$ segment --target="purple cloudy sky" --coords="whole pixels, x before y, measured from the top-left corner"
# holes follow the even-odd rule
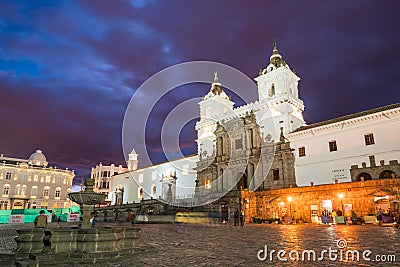
[[[258,70],[266,66],[272,49],[272,40],[277,39],[279,52],[301,78],[299,90],[306,107],[304,118],[310,123],[398,102],[400,86],[400,1],[394,1],[215,1],[167,1],[163,0],[101,1],[0,1],[0,152],[8,156],[27,158],[37,148],[42,149],[51,163],[76,170],[78,178],[89,175],[91,167],[99,162],[124,164],[121,142],[122,123],[126,107],[137,88],[152,75],[169,66],[187,61],[204,60],[220,62],[234,67],[251,77],[257,76]],[[148,151],[154,163],[164,161],[164,156],[160,147],[159,126],[170,110],[181,101],[206,94],[210,85],[179,87],[156,106],[147,122],[153,133],[146,137]],[[183,155],[196,152],[194,124],[193,120],[182,130],[180,138]],[[210,82],[212,79],[214,70],[210,70]]]

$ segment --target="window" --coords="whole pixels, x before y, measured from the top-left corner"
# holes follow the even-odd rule
[[[4,186],[3,189],[3,196],[8,196],[10,191],[10,187],[8,186]]]
[[[34,175],[34,182],[38,182],[38,175]]]
[[[299,157],[304,157],[306,155],[305,151],[305,147],[299,147],[298,149]]]
[[[190,165],[187,164],[183,165],[182,175],[189,175],[189,166]]]
[[[45,179],[46,183],[50,183],[51,179],[51,176],[47,175],[46,175]]]
[[[45,197],[49,197],[49,188],[44,188],[43,192],[43,196]]]
[[[143,174],[140,174],[139,177],[139,183],[143,183]]]
[[[7,172],[6,174],[6,178],[4,179],[8,180],[11,180],[12,178],[12,173],[11,172]]]
[[[205,182],[205,189],[211,189],[211,180],[209,179],[208,178]]]
[[[62,177],[57,177],[57,184],[62,184]]]
[[[25,185],[23,185],[21,191],[21,193],[20,193],[22,196],[26,196],[27,186]]]
[[[337,151],[337,144],[335,140],[334,141],[330,141],[329,144],[329,148],[330,152]]]
[[[20,195],[21,193],[21,186],[19,183],[17,186],[16,184],[15,193],[16,195]]]
[[[37,195],[37,186],[33,186],[31,190],[31,197],[36,197]]]
[[[273,181],[279,181],[280,177],[279,179],[279,169],[273,169]]]
[[[156,196],[156,185],[153,185],[152,190],[152,195],[153,197]]]
[[[22,181],[27,181],[28,179],[27,178],[27,174],[25,173],[20,173],[19,176],[19,180]]]
[[[61,193],[61,189],[59,188],[57,188],[55,192],[55,198],[60,198]]]
[[[274,83],[272,83],[272,86],[270,88],[268,93],[269,97],[271,97],[275,95],[275,90]]]
[[[235,141],[235,148],[236,150],[241,149],[242,149],[242,139],[238,139],[236,140]]]
[[[370,134],[365,134],[364,136],[365,140],[365,144],[367,145],[371,145],[375,144],[374,139],[374,137],[372,133],[368,133]]]

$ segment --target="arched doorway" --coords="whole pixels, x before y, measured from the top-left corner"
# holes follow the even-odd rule
[[[221,213],[221,221],[222,223],[226,223],[228,220],[228,212],[229,212],[227,203],[225,202],[221,203],[220,211]]]
[[[372,178],[370,174],[365,172],[364,172],[362,173],[361,173],[357,176],[356,181],[361,181],[361,177],[363,177],[365,182],[367,180],[372,180]]]
[[[396,175],[393,171],[389,170],[386,170],[382,171],[379,175],[379,179],[395,178],[396,176]]]
[[[244,189],[248,189],[248,178],[246,174],[244,173],[240,173],[239,176],[240,177],[237,184],[237,190],[239,190],[239,191]]]

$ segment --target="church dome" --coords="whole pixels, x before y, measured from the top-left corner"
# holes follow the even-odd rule
[[[45,156],[41,150],[36,150],[29,158],[28,160],[30,164],[41,166],[47,166],[47,160]]]

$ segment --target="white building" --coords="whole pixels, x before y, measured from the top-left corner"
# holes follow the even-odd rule
[[[123,167],[122,165],[117,166],[114,164],[108,165],[104,165],[101,163],[97,165],[95,166],[97,167],[92,167],[91,174],[91,178],[95,180],[94,189],[95,192],[102,193],[108,196],[107,197],[104,202],[108,202],[111,203],[112,196],[111,179],[112,176],[122,173],[127,171],[128,169]]]
[[[112,204],[117,204],[137,202],[143,199],[149,199],[153,198],[162,199],[166,202],[175,203],[181,199],[192,198],[194,193],[196,174],[194,169],[198,160],[197,155],[185,157],[180,159],[163,163],[140,169],[137,169],[138,156],[134,150],[128,156],[128,166],[134,167],[125,173],[117,174],[112,177],[111,189],[113,190],[112,199]]]
[[[296,158],[295,163],[295,169],[297,184],[300,186],[310,185],[311,181],[315,184],[325,184],[334,183],[336,179],[339,182],[347,182],[351,181],[350,171],[351,165],[361,165],[370,161],[370,157],[373,156],[377,162],[396,160],[400,160],[400,103],[370,110],[301,127],[286,136],[291,141],[291,147],[295,149]],[[396,173],[397,177],[400,173]]]
[[[41,150],[37,150],[27,159],[23,159],[7,157],[2,154],[0,156],[0,188],[1,192],[0,199],[0,209],[13,209],[36,208],[50,209],[55,208],[68,208],[71,203],[67,194],[71,191],[73,178],[75,177],[74,171],[60,169],[54,166],[49,166],[46,158]]]

